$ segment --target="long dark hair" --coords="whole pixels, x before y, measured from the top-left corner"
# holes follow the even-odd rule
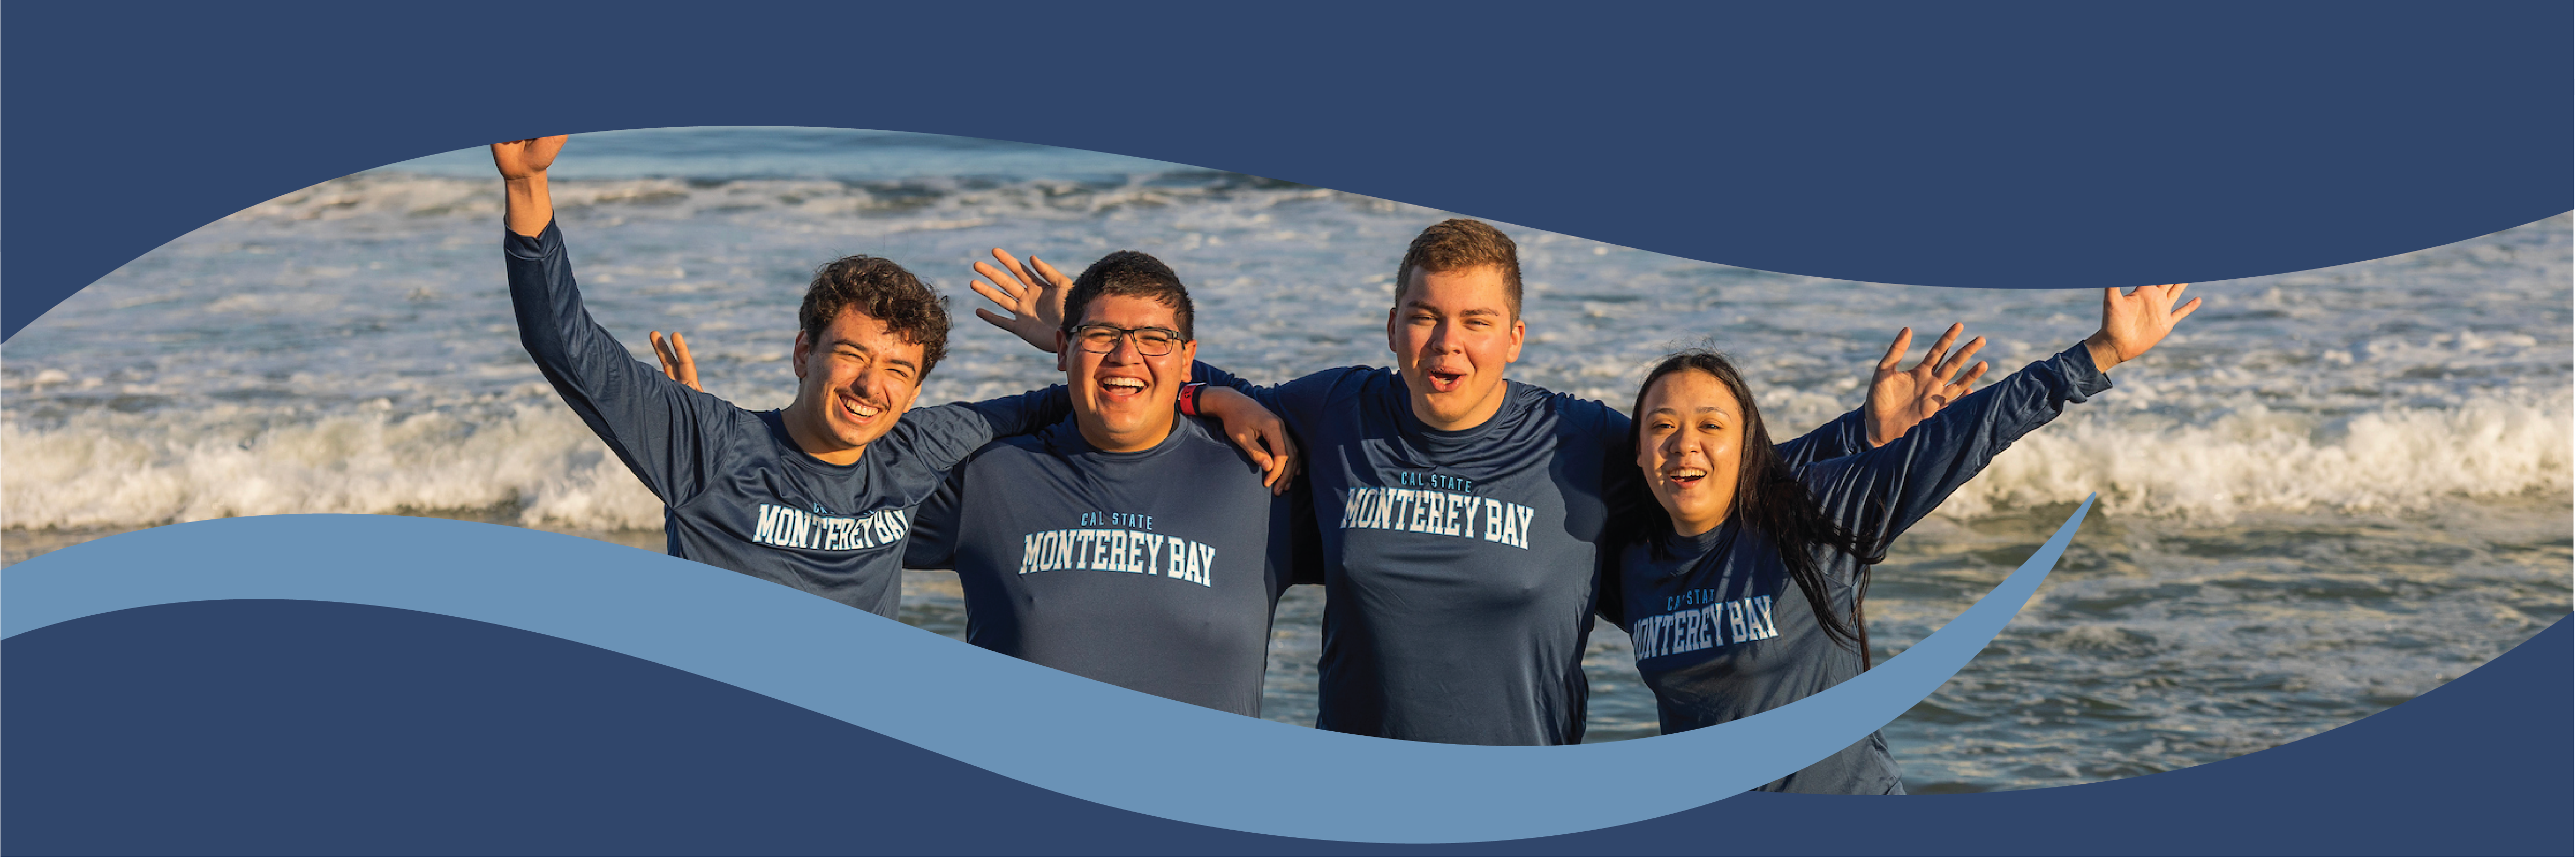
[[[1866,671],[1871,661],[1862,605],[1868,589],[1871,566],[1884,561],[1884,543],[1856,534],[1827,516],[1804,484],[1793,475],[1777,452],[1759,410],[1734,365],[1718,352],[1695,348],[1666,356],[1643,378],[1630,413],[1636,419],[1629,440],[1632,462],[1643,446],[1645,397],[1659,380],[1676,373],[1694,371],[1709,374],[1727,388],[1741,410],[1743,431],[1735,492],[1727,518],[1740,524],[1742,533],[1771,542],[1812,609],[1820,627],[1835,645],[1857,648]],[[1814,555],[1817,548],[1829,548],[1858,561],[1853,608],[1848,618],[1834,611],[1828,585]],[[1658,503],[1643,503],[1637,538],[1647,541],[1658,558],[1668,556],[1661,536],[1673,531],[1669,513]],[[1654,479],[1645,474],[1641,488]]]

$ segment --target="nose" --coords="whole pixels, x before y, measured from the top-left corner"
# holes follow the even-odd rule
[[[1462,346],[1457,341],[1457,331],[1450,322],[1443,320],[1435,325],[1425,345],[1425,351],[1432,354],[1445,354],[1462,350]]]
[[[861,398],[873,402],[881,401],[883,398],[876,396],[881,383],[877,368],[869,367],[860,370],[852,377],[847,387],[848,391]]]
[[[1144,358],[1136,342],[1137,335],[1131,333],[1120,337],[1116,340],[1111,351],[1103,356],[1103,363],[1121,365],[1140,363]]]
[[[1699,450],[1698,441],[1688,432],[1673,432],[1665,438],[1660,447],[1662,452],[1667,460],[1678,460],[1687,454]]]

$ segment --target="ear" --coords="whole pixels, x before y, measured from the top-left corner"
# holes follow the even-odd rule
[[[800,329],[796,337],[795,343],[791,352],[791,362],[796,377],[802,381],[807,375],[806,361],[810,353],[812,346],[807,333]]]
[[[1390,352],[1399,355],[1404,354],[1400,333],[1399,308],[1391,307],[1388,312],[1386,326],[1387,342]]]
[[[1516,362],[1520,357],[1526,335],[1526,326],[1524,321],[1516,318],[1512,321],[1509,334],[1510,342],[1509,351],[1505,359],[1507,363]]]
[[[1068,370],[1067,350],[1070,345],[1068,335],[1060,329],[1054,332],[1056,371],[1063,372]]]
[[[1181,364],[1186,368],[1194,365],[1197,343],[1194,339],[1185,342],[1181,348],[1176,350]]]

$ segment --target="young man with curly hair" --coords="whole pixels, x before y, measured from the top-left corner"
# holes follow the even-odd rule
[[[791,359],[798,382],[795,400],[783,409],[756,413],[711,396],[636,360],[585,311],[552,210],[546,173],[565,141],[561,136],[494,144],[491,151],[507,192],[505,249],[511,292],[524,347],[565,401],[664,505],[669,553],[776,582],[892,618],[899,602],[901,561],[914,509],[938,487],[948,469],[993,439],[1045,429],[1071,413],[1062,387],[977,403],[912,409],[923,380],[944,355],[949,325],[944,300],[904,268],[884,258],[853,255],[821,266],[802,303]]]

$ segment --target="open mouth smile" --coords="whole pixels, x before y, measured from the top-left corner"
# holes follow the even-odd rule
[[[1113,401],[1122,401],[1132,399],[1144,393],[1149,387],[1146,381],[1133,377],[1118,376],[1100,379],[1098,383],[1104,397]]]

